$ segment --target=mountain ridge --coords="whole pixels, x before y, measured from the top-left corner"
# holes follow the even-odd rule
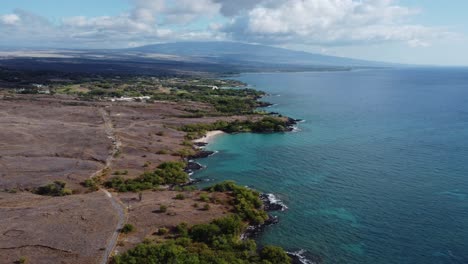
[[[379,62],[356,59],[305,52],[270,46],[238,42],[218,41],[202,41],[200,42],[189,41],[185,42],[174,42],[146,45],[122,50],[140,53],[154,53],[168,55],[175,55],[196,58],[201,58],[221,62],[243,62],[277,64],[290,64],[300,66],[329,66],[352,67],[378,67],[391,65],[391,63]]]

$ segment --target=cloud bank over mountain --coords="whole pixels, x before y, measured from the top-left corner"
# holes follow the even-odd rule
[[[52,21],[41,15],[28,10],[16,9],[12,13],[0,14],[0,38],[4,39],[4,45],[31,42],[37,46],[76,47],[127,47],[160,42],[190,40],[227,40],[276,45],[286,45],[298,43],[313,45],[339,46],[394,42],[403,43],[409,47],[428,47],[435,40],[457,37],[456,34],[447,29],[422,25],[412,22],[412,18],[418,15],[420,10],[403,6],[392,0],[240,0],[236,1],[220,0],[128,0],[132,7],[114,16],[75,16],[63,17],[57,21]]]

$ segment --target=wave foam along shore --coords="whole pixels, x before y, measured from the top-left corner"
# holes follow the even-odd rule
[[[287,252],[288,255],[293,258],[293,263],[304,264],[317,264],[317,262],[314,262],[308,259],[305,255],[306,251],[302,249],[301,250],[293,252]]]
[[[215,131],[211,131],[207,132],[205,136],[199,139],[193,140],[194,143],[209,143],[216,137],[220,135],[224,134],[226,133],[220,130],[213,130]]]
[[[267,211],[284,211],[288,209],[288,207],[278,198],[273,194],[271,193],[265,193],[267,194],[262,194],[261,193],[260,198],[264,203],[265,207]]]

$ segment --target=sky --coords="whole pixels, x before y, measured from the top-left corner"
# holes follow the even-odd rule
[[[371,60],[415,64],[468,66],[468,0],[439,1],[435,0],[162,0],[0,0],[0,47],[33,48],[125,48],[157,43],[184,41],[234,41],[275,46],[323,54]]]

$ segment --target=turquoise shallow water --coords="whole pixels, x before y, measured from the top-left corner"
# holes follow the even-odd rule
[[[242,75],[237,78],[272,95],[264,99],[277,105],[268,109],[307,121],[299,125],[299,132],[263,135],[257,134],[244,134],[220,136],[207,148],[219,151],[216,155],[199,161],[208,167],[193,176],[212,182],[230,179],[263,191],[274,193],[286,203],[290,210],[279,213],[280,223],[267,229],[258,242],[279,245],[291,250],[304,249],[310,254],[321,256],[324,263],[468,263],[468,69],[407,69],[403,70],[373,70],[345,72],[249,74]]]

